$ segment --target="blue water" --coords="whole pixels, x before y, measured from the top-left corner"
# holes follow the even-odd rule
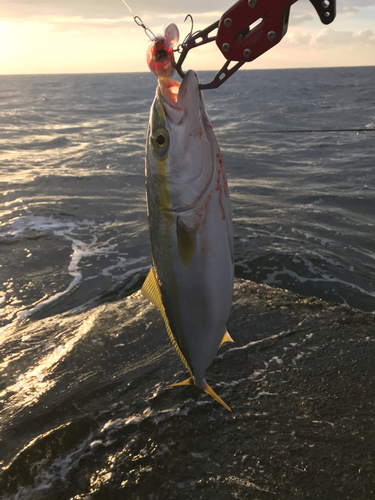
[[[60,384],[73,395],[82,390],[73,368],[63,369],[66,354],[78,357],[89,349],[91,359],[102,355],[102,344],[86,343],[85,333],[95,327],[96,316],[104,304],[112,303],[139,289],[151,264],[146,213],[144,178],[144,149],[149,110],[155,93],[156,79],[152,74],[127,74],[0,76],[0,179],[1,183],[0,202],[0,356],[2,428],[7,430],[24,414],[37,415],[36,402],[42,399],[47,406],[55,384]],[[208,113],[222,151],[229,184],[234,222],[236,276],[332,301],[370,312],[375,312],[375,110],[374,67],[255,71],[240,71],[218,90],[204,92]],[[3,441],[0,463],[6,464],[28,440],[23,433],[18,442],[13,437]],[[32,390],[21,384],[23,377],[36,379]],[[20,488],[17,498],[33,498],[31,491]],[[116,334],[118,326],[107,325],[109,337]],[[211,80],[213,73],[201,72],[201,81]]]
[[[144,188],[144,144],[149,110],[157,82],[152,74],[104,74],[99,75],[4,76],[0,78],[1,108],[0,158],[2,191],[0,223],[2,325],[8,324],[18,315],[52,306],[47,315],[77,307],[90,300],[97,300],[109,293],[114,298],[138,287],[150,264]],[[205,92],[208,112],[222,150],[230,186],[235,233],[236,275],[370,311],[375,311],[375,213],[374,132],[290,132],[294,130],[370,129],[375,127],[375,98],[372,80],[374,68],[349,68],[253,71],[241,71],[218,90]],[[210,80],[212,73],[201,73],[201,81]]]

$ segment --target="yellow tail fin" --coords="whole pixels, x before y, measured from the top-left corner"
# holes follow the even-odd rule
[[[169,385],[166,387],[173,387],[177,386],[190,385],[195,386],[193,377],[191,377],[181,382]]]
[[[214,392],[212,388],[208,385],[204,390],[205,392],[209,394],[217,401],[230,411],[232,411],[230,407]]]
[[[207,393],[212,396],[215,400],[221,404],[227,409],[230,411],[232,411],[228,405],[217,395],[209,385],[207,385],[207,387],[203,390]],[[169,385],[166,387],[173,387],[187,385],[195,385],[193,377],[191,377],[181,382]]]

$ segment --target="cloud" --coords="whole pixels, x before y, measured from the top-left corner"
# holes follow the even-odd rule
[[[321,44],[327,45],[332,44],[336,44],[340,45],[357,43],[366,44],[375,44],[375,35],[372,30],[369,29],[360,31],[356,34],[351,31],[337,31],[331,28],[326,28],[319,32],[316,38],[316,43],[320,45]]]
[[[365,30],[360,31],[357,35],[354,35],[353,39],[357,42],[375,44],[375,35],[373,31],[369,29]]]
[[[337,10],[339,10],[343,7],[352,7],[356,8],[369,7],[373,7],[374,5],[374,1],[372,0],[341,0],[338,2],[337,0]]]
[[[121,18],[128,14],[128,10],[121,0],[32,0],[1,0],[1,17],[15,19],[45,15],[90,18],[96,18],[115,19]],[[201,12],[216,11],[223,13],[227,10],[228,6],[227,0],[189,0],[189,4],[184,0],[164,0],[161,2],[155,2],[155,0],[129,0],[128,3],[136,15],[142,16],[146,15],[161,16],[170,14],[174,12],[180,15],[185,15],[192,12],[203,13]]]
[[[129,30],[129,28],[136,28],[133,17],[129,16],[121,19],[87,19],[80,17],[65,17],[61,16],[51,17],[44,16],[39,18],[31,18],[31,20],[39,21],[48,23],[53,31],[65,32],[68,31],[78,31],[82,32],[87,31],[108,29],[112,30],[116,29]],[[142,30],[140,27],[139,29],[140,33]]]
[[[289,23],[291,25],[299,25],[305,22],[307,22],[313,20],[314,18],[313,16],[307,13],[308,14],[295,14],[291,13]]]
[[[355,15],[360,12],[360,9],[351,5],[352,6],[341,6],[338,8],[338,12],[342,15],[346,16],[350,16]]]
[[[136,32],[142,36],[144,33],[143,28],[135,23],[131,15],[119,18],[85,18],[80,16],[44,15],[34,16],[7,20],[21,27],[31,23],[37,25],[44,25],[48,26],[48,31],[53,32],[81,32],[83,36],[87,32],[94,32],[98,33],[102,31],[115,30],[123,31],[125,33]],[[169,22],[176,21],[180,30],[180,42],[191,29],[191,23],[189,19],[184,23],[184,15],[174,14],[169,15],[153,16],[148,15],[142,16],[143,22],[155,33],[161,32],[163,26]],[[204,13],[193,13],[194,25],[194,29],[203,29],[221,16],[216,12],[206,12]]]
[[[285,42],[289,45],[298,46],[306,46],[310,44],[311,38],[311,34],[307,33],[300,33],[295,32],[291,33],[288,33],[284,38],[282,43],[286,45]]]

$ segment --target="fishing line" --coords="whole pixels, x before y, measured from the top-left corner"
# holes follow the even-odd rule
[[[143,28],[146,34],[150,40],[154,40],[156,37],[156,36],[152,31],[152,30],[145,25],[139,16],[135,15],[131,8],[130,7],[126,2],[127,1],[123,0],[123,2],[129,10],[132,15],[134,20],[137,25]],[[152,36],[151,37],[149,33],[151,33]]]
[[[359,128],[357,129],[307,129],[285,130],[249,130],[249,133],[255,134],[270,133],[315,133],[338,132],[375,132],[375,128]]]

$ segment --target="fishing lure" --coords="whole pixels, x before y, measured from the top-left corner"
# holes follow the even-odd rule
[[[131,13],[137,25],[143,28],[149,39],[149,41],[146,52],[146,56],[147,64],[151,72],[160,77],[169,77],[173,75],[175,63],[174,60],[174,51],[175,51],[179,41],[179,30],[175,23],[170,23],[165,26],[163,32],[155,35],[150,28],[145,25],[139,16],[135,15],[127,3],[123,0],[123,2],[127,7]]]
[[[174,69],[174,49],[177,45],[179,40],[179,31],[177,27],[174,23],[170,23],[164,27],[163,33],[157,35],[152,39],[150,39],[146,52],[146,58],[149,69],[159,77],[169,77],[173,75]]]

